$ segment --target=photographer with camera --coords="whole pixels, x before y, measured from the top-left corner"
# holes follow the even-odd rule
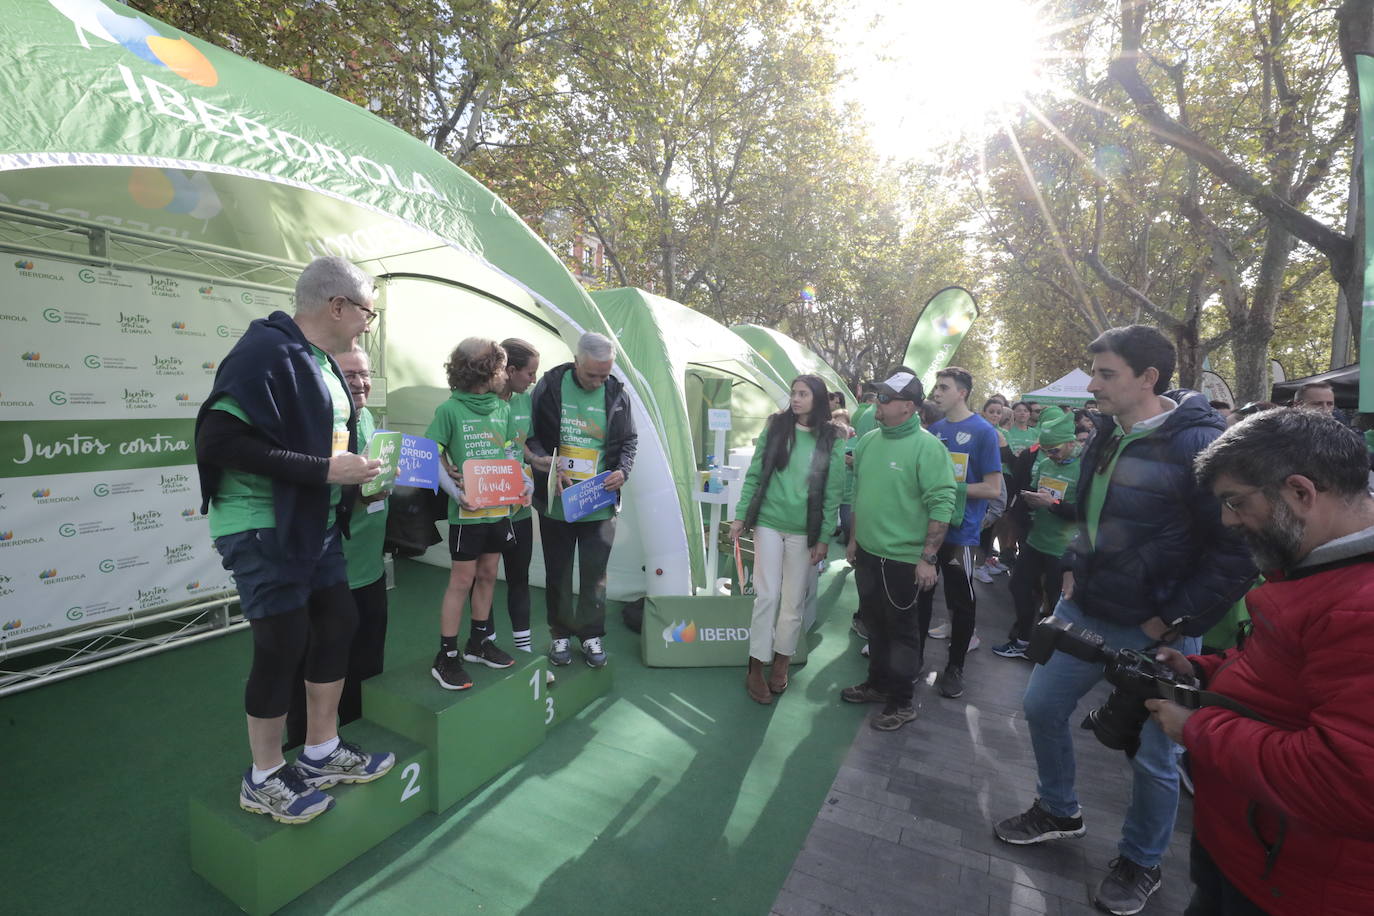
[[[1094,433],[1081,460],[1077,502],[1077,532],[1065,555],[1066,571],[1054,619],[1100,634],[1111,650],[1148,650],[1164,642],[1196,653],[1200,637],[1245,591],[1256,573],[1241,539],[1222,525],[1217,500],[1193,482],[1194,457],[1221,434],[1225,424],[1201,393],[1185,390],[1166,392],[1175,364],[1175,347],[1158,330],[1140,325],[1108,330],[1092,342],[1092,380],[1088,388],[1098,403]],[[1079,701],[1104,677],[1104,663],[1059,652],[1033,669],[1023,701],[1037,766],[1039,796],[1027,811],[996,824],[995,833],[1002,841],[1022,846],[1086,833],[1075,790],[1075,758],[1069,720]],[[1160,861],[1172,835],[1178,800],[1177,749],[1153,723],[1145,723],[1131,761],[1135,778],[1116,858],[1093,898],[1101,909],[1122,916],[1139,912],[1161,883]],[[1120,734],[1126,728],[1110,715],[1106,721]]]
[[[1178,652],[1160,649],[1157,657],[1180,674],[1195,675],[1217,700],[1194,709],[1160,698],[1146,703],[1164,733],[1188,749],[1196,792],[1191,872],[1195,888],[1187,916],[1210,914],[1368,914],[1374,900],[1374,669],[1368,661],[1374,648],[1374,501],[1368,492],[1364,442],[1328,413],[1282,409],[1259,413],[1237,424],[1196,459],[1197,480],[1221,501],[1223,523],[1241,532],[1267,582],[1246,597],[1254,631],[1237,647],[1219,655],[1185,657]]]

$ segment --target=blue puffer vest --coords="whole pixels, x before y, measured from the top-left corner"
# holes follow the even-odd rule
[[[1138,625],[1156,616],[1170,622],[1184,615],[1192,619],[1183,629],[1184,635],[1197,636],[1208,630],[1249,587],[1257,572],[1242,538],[1221,523],[1221,507],[1211,492],[1195,486],[1193,458],[1225,430],[1225,422],[1201,393],[1178,389],[1165,395],[1180,404],[1157,431],[1126,445],[1117,461],[1100,518],[1096,546],[1089,546],[1085,525],[1090,488],[1103,485],[1106,478],[1095,471],[1116,426],[1115,418],[1095,416],[1096,431],[1081,461],[1077,508],[1079,531],[1065,556],[1075,576],[1074,601],[1087,615],[1126,625]]]

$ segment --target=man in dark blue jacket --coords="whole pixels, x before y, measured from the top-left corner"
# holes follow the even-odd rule
[[[1056,617],[1102,635],[1109,649],[1141,649],[1163,643],[1191,655],[1199,651],[1199,639],[1247,589],[1256,572],[1243,540],[1223,526],[1217,499],[1193,482],[1194,456],[1224,432],[1225,423],[1200,392],[1184,390],[1166,391],[1175,365],[1175,347],[1155,329],[1139,325],[1109,330],[1092,342],[1093,378],[1088,389],[1099,402],[1094,434],[1081,461],[1077,509],[1078,531],[1065,556],[1066,571]],[[1046,665],[1034,667],[1023,702],[1037,764],[1039,797],[1026,812],[996,824],[997,837],[1019,846],[1085,834],[1085,826],[1074,788],[1075,768],[1070,721],[1079,700],[1101,680],[1104,668],[1056,652]],[[1178,802],[1177,749],[1151,721],[1142,729],[1139,751],[1131,758],[1135,783],[1116,857],[1095,896],[1097,906],[1119,916],[1139,912],[1161,881],[1160,861],[1173,831]]]
[[[333,798],[322,791],[340,783],[370,782],[383,776],[395,763],[392,753],[368,753],[339,738],[336,715],[357,622],[341,547],[355,486],[378,476],[380,463],[357,454],[356,412],[334,354],[348,352],[376,318],[374,280],[343,258],[319,258],[304,269],[297,282],[295,315],[279,312],[253,322],[222,362],[196,421],[196,445],[202,495],[216,549],[234,575],[240,606],[253,634],[253,659],[244,694],[253,763],[241,782],[240,807],[290,825],[308,822],[333,806]],[[303,661],[307,716],[305,746],[295,763],[286,763],[282,753],[283,727]]]

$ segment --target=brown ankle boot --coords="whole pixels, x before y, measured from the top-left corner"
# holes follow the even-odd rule
[[[764,662],[750,656],[746,681],[746,690],[751,699],[763,705],[769,705],[774,701],[763,675]]]
[[[772,664],[768,685],[769,690],[774,694],[781,694],[787,689],[790,660],[791,656],[775,654]]]

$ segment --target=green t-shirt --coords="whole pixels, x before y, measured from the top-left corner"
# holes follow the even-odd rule
[[[343,542],[343,550],[346,560],[349,588],[357,589],[371,584],[384,574],[383,549],[390,498],[366,504],[360,500],[355,502],[350,519],[350,537]],[[358,453],[363,455],[377,427],[369,409],[363,409],[358,412]]]
[[[1076,529],[1076,521],[1054,515],[1048,508],[1041,508],[1034,511],[1027,543],[1036,550],[1055,557],[1062,556]],[[1071,504],[1075,501],[1081,460],[1076,458],[1067,464],[1059,464],[1042,452],[1037,458],[1032,473],[1031,490],[1047,489],[1053,491],[1060,500]]]
[[[581,387],[575,380],[575,370],[570,369],[564,375],[561,385],[561,409],[559,439],[559,454],[560,464],[574,481],[591,478],[605,470],[605,443],[607,419],[605,409],[606,392],[603,386],[589,391]],[[548,517],[558,520],[564,520],[562,498],[550,492],[548,500]],[[611,518],[615,510],[612,505],[583,517],[580,521],[598,521]],[[569,471],[563,462],[571,460],[573,466]]]
[[[1014,455],[1019,456],[1025,449],[1037,444],[1039,432],[1036,428],[1028,426],[1025,430],[1018,429],[1014,424],[1002,430],[1007,442],[1008,446]]]
[[[524,461],[524,443],[528,437],[532,422],[532,398],[529,392],[513,393],[507,403],[511,414],[511,422],[516,431],[516,435],[512,442],[516,457]],[[511,516],[512,521],[518,521],[531,517],[532,509],[528,506],[519,506]]]
[[[1086,498],[1086,511],[1085,515],[1089,544],[1096,546],[1101,515],[1105,500],[1117,463],[1129,444],[1147,436],[1153,431],[1153,427],[1125,434],[1120,426],[1114,426],[1112,436],[1120,441],[1116,443],[1114,453],[1107,467],[1100,473],[1094,473]],[[1113,443],[1107,443],[1104,447],[1108,449],[1113,448]]]
[[[856,408],[851,418],[853,427],[857,438],[861,438],[877,427],[875,404],[868,402],[862,402]]]
[[[808,492],[807,478],[817,444],[816,432],[797,425],[791,454],[786,467],[773,472],[760,506],[756,524],[785,534],[806,535]],[[830,460],[822,508],[822,520],[818,543],[829,543],[831,534],[835,529],[845,475],[843,440],[836,440]],[[737,511],[747,512],[762,477],[762,467],[767,441],[767,429],[756,439],[754,455],[742,486]]]
[[[276,528],[272,480],[266,476],[225,468],[217,495],[211,501],[208,520],[212,538],[260,528]],[[351,406],[351,396],[343,382],[332,370],[327,353],[311,345],[312,356],[320,367],[326,389],[331,399],[334,454],[346,453],[348,440],[348,422]],[[212,409],[222,410],[251,425],[251,421],[234,398],[225,395],[214,402]],[[331,485],[329,496],[329,525],[333,523],[334,508],[340,501],[341,489],[340,485]]]
[[[461,471],[464,462],[469,459],[502,459],[510,457],[515,430],[509,405],[493,393],[473,394],[454,390],[448,399],[439,405],[431,422],[424,435],[437,443],[455,468]],[[477,524],[506,519],[512,514],[509,506],[471,510],[464,509],[454,500],[450,499],[448,518],[449,524]]]
[[[860,439],[855,449],[856,484],[854,508],[855,540],[869,554],[911,564],[917,563],[924,546],[928,522],[932,520],[948,523],[954,516],[955,488],[953,465],[945,446],[932,434],[920,428],[916,417],[896,430],[906,434],[897,436],[884,435],[895,430],[876,429]]]

